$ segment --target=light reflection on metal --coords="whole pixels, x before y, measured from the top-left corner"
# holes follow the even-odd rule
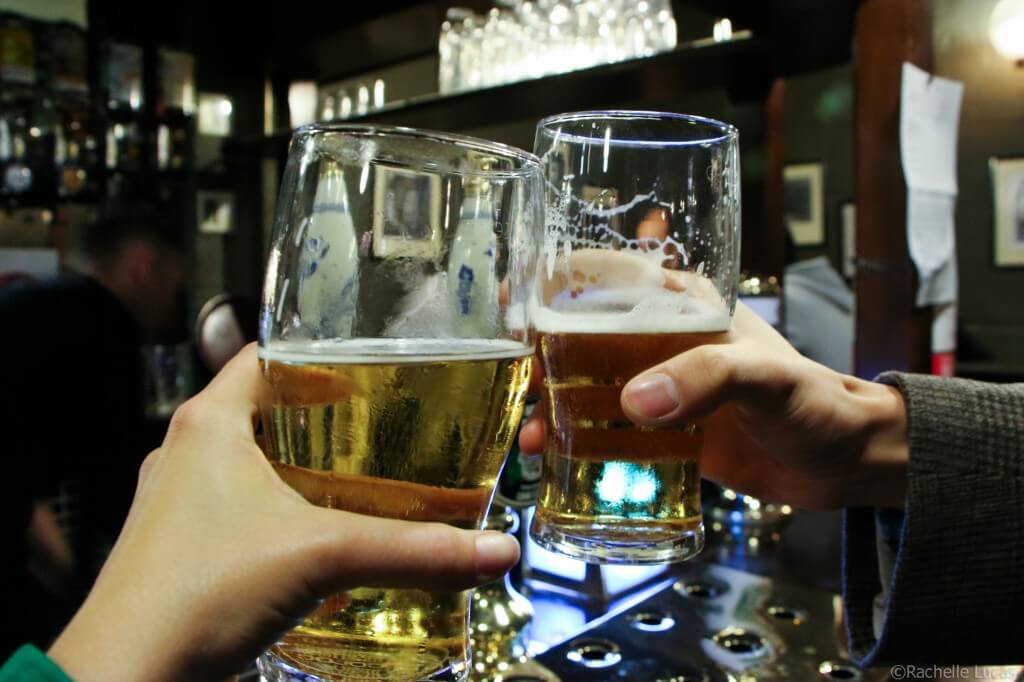
[[[471,607],[470,628],[473,679],[498,681],[502,679],[510,664],[526,660],[529,630],[534,614],[533,608],[529,601],[513,588],[508,575],[474,590]],[[486,529],[513,533],[519,526],[519,518],[515,511],[508,508],[492,506],[486,522]]]
[[[621,658],[608,671],[617,679],[643,679],[655,682],[699,682],[704,680],[820,682],[824,679],[844,679],[845,666],[851,666],[842,629],[833,625],[843,622],[841,601],[831,593],[784,584],[765,577],[701,562],[676,566],[679,580],[674,589],[662,589],[612,619],[605,619],[576,638],[549,649],[536,660],[564,679],[585,679],[578,665],[566,658],[582,642],[609,642],[617,647]],[[656,623],[661,613],[676,621],[676,626],[665,631],[635,632],[637,622]],[[853,670],[863,679],[878,682],[888,679],[888,669]],[[823,675],[822,662],[830,662],[838,674]],[[589,655],[594,659],[604,660],[600,649]],[[721,591],[710,588],[716,585],[725,586]],[[697,594],[715,595],[700,599]]]

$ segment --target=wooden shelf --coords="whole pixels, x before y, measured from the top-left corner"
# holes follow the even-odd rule
[[[541,117],[560,112],[607,107],[656,95],[724,88],[736,99],[763,99],[774,77],[773,43],[741,33],[728,42],[697,41],[654,56],[466,92],[442,95],[433,94],[390,103],[382,109],[346,119],[343,123],[374,123],[453,131]],[[290,130],[271,137],[275,151],[290,138]]]

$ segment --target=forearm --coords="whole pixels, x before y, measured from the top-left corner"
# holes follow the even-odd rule
[[[153,682],[167,680],[183,679],[172,654],[180,649],[172,639],[160,633],[175,631],[164,627],[180,615],[171,610],[157,614],[132,597],[130,589],[112,592],[101,587],[100,592],[93,592],[47,653],[75,682]]]

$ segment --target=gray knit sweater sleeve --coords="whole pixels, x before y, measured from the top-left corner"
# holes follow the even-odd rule
[[[876,665],[885,662],[986,664],[1019,662],[1023,650],[1019,637],[1020,615],[1024,610],[1024,384],[994,384],[888,372],[877,379],[900,389],[907,405],[910,451],[907,504],[901,530],[898,526],[893,542],[898,548],[891,566],[879,561],[880,515],[869,509],[847,509],[844,532],[843,585],[852,655],[861,665]]]

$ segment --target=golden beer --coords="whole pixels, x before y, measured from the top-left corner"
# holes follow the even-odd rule
[[[270,397],[262,413],[269,457],[283,479],[313,504],[359,513],[417,521],[439,521],[463,528],[480,528],[490,501],[495,482],[520,419],[530,363],[521,343],[496,340],[448,339],[444,341],[381,339],[308,343],[293,353],[285,341],[260,350]],[[468,593],[358,588],[330,599],[270,651],[288,664],[328,680],[386,680],[461,679],[467,655]]]
[[[642,371],[698,345],[725,342],[725,331],[684,331],[673,333],[568,333],[540,331],[540,354],[544,365],[547,403],[547,442],[544,455],[545,470],[534,525],[534,537],[544,544],[586,560],[625,563],[654,563],[685,558],[699,552],[703,544],[699,487],[699,463],[703,434],[698,424],[681,424],[671,428],[655,429],[637,427],[625,417],[620,405],[620,392],[627,382]]]

